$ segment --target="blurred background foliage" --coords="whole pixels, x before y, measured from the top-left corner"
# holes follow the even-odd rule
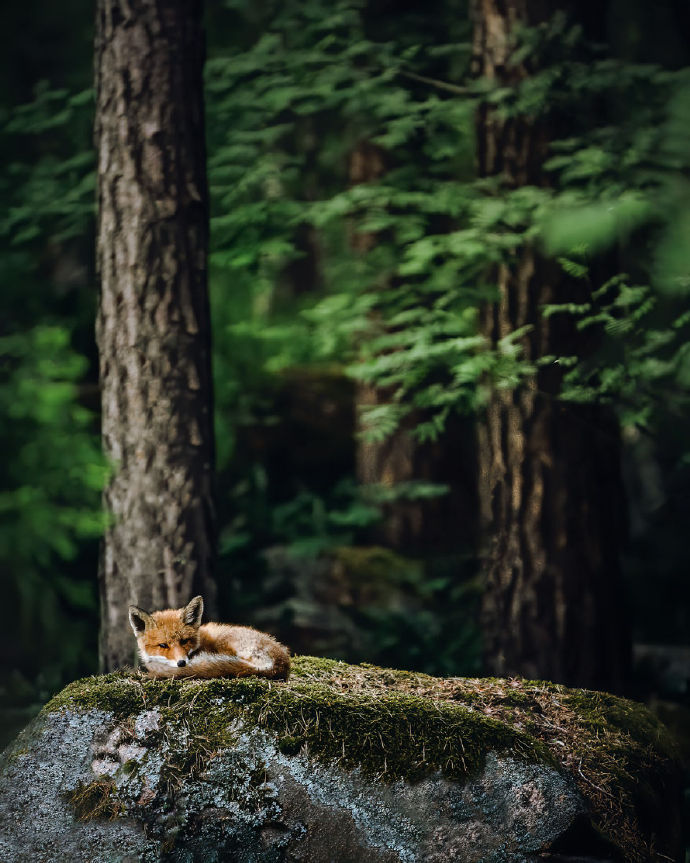
[[[207,93],[208,165],[212,212],[211,279],[220,532],[219,587],[224,618],[269,628],[297,650],[447,674],[480,674],[472,425],[490,383],[511,387],[534,370],[520,355],[519,334],[510,334],[491,352],[477,332],[478,306],[496,293],[485,274],[529,241],[587,286],[587,303],[545,308],[544,314],[566,314],[602,334],[598,351],[585,362],[566,356],[542,357],[568,368],[565,398],[612,404],[624,433],[630,533],[625,566],[635,641],[687,647],[690,624],[689,550],[685,535],[690,486],[690,357],[688,350],[690,271],[690,55],[688,13],[681,2],[663,0],[650,22],[646,3],[610,2],[590,30],[557,15],[548,26],[520,32],[516,49],[538,71],[514,88],[492,88],[470,78],[471,28],[465,0],[393,3],[388,0],[229,0],[208,5]],[[20,711],[75,676],[96,671],[98,537],[101,530],[100,493],[107,469],[99,455],[97,359],[93,336],[96,284],[93,262],[94,160],[91,137],[91,5],[77,0],[55,7],[41,0],[3,10],[0,112],[3,127],[0,232],[0,443],[3,453],[0,501],[0,572],[10,620],[0,690]],[[474,159],[475,111],[483,100],[499,110],[539,117],[554,130],[549,186],[506,190],[494,180],[476,180]],[[403,429],[428,458],[416,475],[363,482],[360,463],[370,448],[384,445]],[[434,524],[434,535],[389,530],[399,514]],[[662,684],[687,699],[687,679]]]

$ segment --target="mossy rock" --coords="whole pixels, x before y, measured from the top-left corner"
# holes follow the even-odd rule
[[[0,859],[179,860],[444,861],[525,862],[545,853],[629,861],[677,859],[679,835],[675,752],[663,725],[641,705],[609,695],[520,680],[436,679],[426,675],[298,656],[288,683],[262,680],[153,681],[134,671],[78,680],[56,696],[6,753],[0,776]],[[39,799],[44,817],[37,820],[34,806]],[[56,856],[39,852],[54,846]]]

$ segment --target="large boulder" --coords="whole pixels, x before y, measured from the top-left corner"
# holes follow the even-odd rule
[[[76,681],[58,694],[4,754],[0,775],[0,860],[14,863],[48,861],[160,861],[267,861],[333,861],[525,863],[529,861],[638,861],[679,859],[678,783],[673,748],[662,725],[643,706],[606,694],[518,680],[448,679],[305,657],[296,659],[288,683],[262,680],[153,681],[134,671]]]

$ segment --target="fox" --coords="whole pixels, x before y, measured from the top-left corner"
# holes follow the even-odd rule
[[[270,635],[249,627],[210,622],[202,624],[204,605],[202,596],[196,596],[182,609],[167,609],[150,613],[132,604],[128,609],[129,622],[136,638],[140,659],[150,676],[156,678],[204,678],[257,676],[274,679],[287,680],[290,670],[290,657],[288,649]]]

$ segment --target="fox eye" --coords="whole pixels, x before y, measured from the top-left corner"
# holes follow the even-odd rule
[[[170,646],[166,643],[160,643],[159,642],[158,647],[164,649],[166,649]]]
[[[189,643],[190,639],[186,638],[183,638],[179,640],[180,645],[184,645],[188,643]]]

